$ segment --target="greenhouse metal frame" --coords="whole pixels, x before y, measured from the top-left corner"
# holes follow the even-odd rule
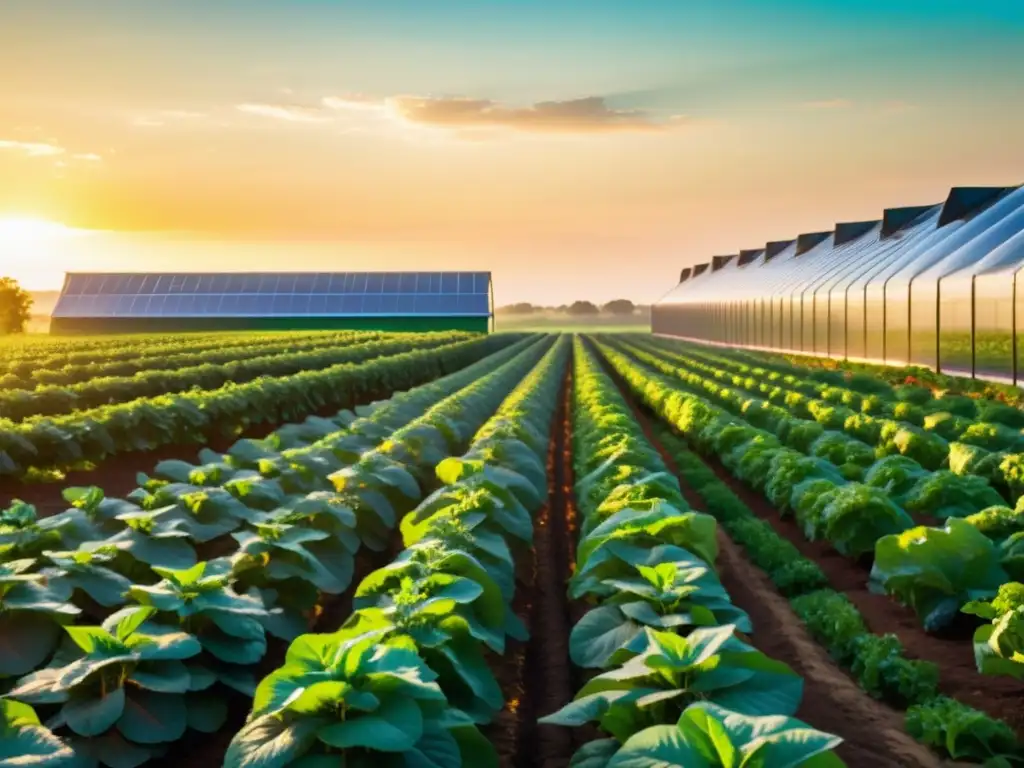
[[[679,283],[652,307],[652,332],[712,344],[903,366],[914,365],[972,377],[1019,383],[1024,377],[1019,365],[1024,334],[1024,277],[1024,187],[953,187],[944,203],[887,209],[879,220],[838,223],[832,230],[802,234],[793,240],[767,243],[764,247],[713,257],[711,261],[682,269]]]

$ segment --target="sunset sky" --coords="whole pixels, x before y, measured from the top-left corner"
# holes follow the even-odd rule
[[[498,301],[560,303],[579,298],[652,300],[670,288],[681,266],[844,221],[878,217],[883,206],[939,202],[950,186],[1024,183],[1024,3],[1019,0],[819,0],[289,0],[1,0],[0,19],[0,270],[35,288],[59,288],[65,270],[491,269]]]

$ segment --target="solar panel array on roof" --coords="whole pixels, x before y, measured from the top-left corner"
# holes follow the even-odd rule
[[[138,318],[325,317],[400,317],[411,316],[486,317],[490,315],[490,272],[346,272],[342,273],[222,273],[218,274],[168,273],[127,274],[69,273],[52,317],[59,318]]]

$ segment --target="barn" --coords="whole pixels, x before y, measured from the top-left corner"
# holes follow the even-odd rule
[[[91,334],[205,331],[350,329],[354,330],[409,331],[459,330],[486,333],[491,328],[493,315],[493,292],[490,272],[374,272],[144,273],[68,273],[51,319],[51,334]]]

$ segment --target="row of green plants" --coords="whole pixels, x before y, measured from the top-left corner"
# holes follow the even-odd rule
[[[917,560],[947,561],[947,552],[955,552],[952,562],[925,574],[917,567],[909,574],[884,579],[886,590],[900,593],[920,613],[945,620],[959,610],[985,621],[975,632],[973,643],[977,667],[982,673],[1024,679],[1024,589],[1019,580],[1024,578],[1024,517],[1020,502],[1024,489],[1024,461],[1021,454],[992,450],[995,446],[985,442],[982,430],[993,425],[964,424],[968,415],[984,415],[1005,426],[1020,427],[1024,414],[1001,399],[1000,403],[947,394],[930,399],[930,390],[921,385],[954,384],[948,377],[908,385],[903,378],[894,390],[901,409],[914,402],[942,419],[930,424],[926,418],[924,427],[938,430],[955,429],[944,437],[960,437],[960,442],[951,442],[947,466],[958,475],[975,475],[989,481],[1006,498],[1019,500],[1015,510],[1002,505],[981,482],[966,480],[949,487],[945,473],[926,474],[919,465],[906,461],[891,464],[892,471],[877,471],[871,479],[882,481],[897,503],[913,510],[930,508],[929,500],[939,506],[931,512],[940,517],[966,516],[967,525],[951,521],[943,528],[919,528],[879,542],[875,554],[879,574],[902,572],[905,549],[918,547]],[[849,391],[831,388],[820,393],[832,402],[849,397]],[[945,587],[932,591],[920,590],[923,580],[936,580]],[[863,370],[882,375],[877,366],[854,366],[852,370]],[[764,371],[740,366],[739,371],[759,376]],[[948,574],[966,572],[966,576],[949,584]],[[854,374],[866,392],[867,373]],[[958,415],[953,420],[939,408],[946,408]],[[924,492],[914,493],[914,479]],[[757,356],[735,353],[756,362]],[[978,445],[969,443],[971,430]],[[797,375],[806,370],[791,365]],[[726,355],[707,355],[717,361]]]
[[[839,360],[808,355],[796,355],[738,348],[725,349],[715,349],[733,360],[753,367],[797,376],[811,384],[820,383],[853,389],[866,395],[877,394],[887,398],[909,395],[910,401],[927,406],[936,401],[937,410],[947,410],[947,398],[952,397],[959,413],[973,418],[990,410],[1012,420],[991,419],[1012,426],[1020,425],[1020,417],[1000,405],[1017,410],[1023,403],[1020,390],[1012,385],[940,373],[922,366],[899,366]],[[978,411],[972,411],[967,399],[974,400]],[[680,342],[679,347],[694,348],[692,343]]]
[[[298,351],[274,350],[269,354],[246,358],[247,347],[241,348],[237,359],[221,364],[206,364],[143,372],[128,376],[101,378],[70,386],[43,386],[33,390],[0,390],[0,426],[32,418],[38,420],[50,416],[180,392],[217,389],[229,383],[243,384],[258,378],[288,376],[307,370],[316,370],[347,363],[359,363],[373,358],[420,349],[431,349],[469,338],[465,333],[409,333],[384,336],[368,339],[345,340]]]
[[[960,476],[982,476],[1012,504],[1024,493],[1024,432],[1024,412],[1003,404],[960,396],[933,398],[929,389],[905,385],[885,400],[877,394],[864,395],[854,389],[813,383],[798,373],[784,376],[730,361],[728,353],[709,353],[687,347],[684,355],[677,349],[665,349],[662,344],[644,345],[664,358],[739,389],[745,390],[792,415],[819,423],[825,429],[840,431],[867,444],[880,456],[898,452],[910,456],[930,470],[947,469]],[[850,468],[851,473],[870,456],[856,445]]]
[[[1024,394],[1019,387],[1008,384],[941,373],[929,368],[914,365],[900,366],[837,360],[826,358],[764,354],[765,359],[773,361],[780,360],[794,366],[812,371],[838,372],[839,376],[870,376],[896,386],[911,383],[927,387],[937,393],[954,392],[1003,403],[1015,407],[1024,406]],[[996,357],[996,368],[1009,365],[1010,355],[1004,354]]]
[[[735,414],[708,403],[701,391],[679,386],[680,379],[659,374],[656,366],[648,367],[607,343],[598,343],[603,355],[644,403],[702,452],[719,458],[730,471],[767,497],[784,514],[793,514],[809,539],[827,539],[841,553],[854,556],[875,554],[870,584],[915,609],[927,629],[937,630],[951,623],[962,609],[991,620],[991,624],[980,626],[975,637],[975,656],[982,674],[1019,674],[1019,667],[1010,673],[1009,664],[1020,659],[1021,588],[1004,571],[994,541],[1019,525],[1020,516],[1007,508],[988,509],[963,519],[949,519],[945,528],[915,527],[903,511],[889,499],[889,489],[843,481],[836,466],[823,459],[809,457],[783,445],[773,434],[752,427]],[[820,584],[820,571],[793,563],[776,575],[791,590],[811,588]],[[886,532],[895,526],[902,532]]]
[[[691,391],[706,394],[755,428],[775,436],[788,447],[835,466],[843,479],[888,490],[898,505],[912,513],[938,518],[963,517],[986,508],[1003,504],[1003,498],[982,478],[929,467],[942,466],[939,457],[944,451],[942,437],[920,433],[912,426],[860,416],[833,418],[834,406],[811,400],[809,419],[796,406],[781,406],[747,394],[744,388],[731,387],[712,373],[714,367],[682,365],[678,357],[666,358],[631,344],[625,348],[641,362],[677,379]],[[781,495],[786,496],[792,489],[786,485]]]
[[[907,658],[900,639],[893,634],[877,635],[869,631],[858,609],[844,594],[831,588],[820,568],[775,531],[770,524],[758,518],[671,429],[662,422],[654,428],[660,443],[670,452],[682,476],[734,542],[742,546],[752,563],[763,570],[812,635],[867,693],[906,712],[906,729],[916,739],[956,760],[983,762],[1015,761],[1024,755],[1010,726],[960,702],[939,694],[939,669],[934,663]]]
[[[345,332],[278,335],[273,337],[255,336],[247,344],[226,338],[223,344],[192,350],[186,347],[183,351],[173,351],[157,355],[143,355],[126,359],[98,360],[46,368],[29,367],[24,379],[9,374],[0,377],[0,392],[25,390],[32,391],[44,387],[71,387],[98,379],[117,377],[131,377],[142,372],[171,370],[207,365],[217,365],[269,355],[328,348],[341,345],[366,342],[382,337],[384,333],[344,331]]]
[[[437,378],[484,357],[522,337],[504,334],[463,340],[432,349],[411,351],[358,363],[347,363],[276,378],[260,378],[244,384],[230,383],[218,389],[161,396],[82,411],[53,418],[34,418],[0,428],[0,476],[26,477],[45,471],[61,470],[90,465],[119,454],[171,446],[205,442],[219,436],[235,437],[257,424],[281,424],[322,410],[346,407]]]
[[[105,499],[96,488],[68,492],[75,509],[21,527],[28,534],[8,543],[3,607],[5,646],[20,639],[23,664],[46,666],[17,680],[5,697],[49,713],[47,724],[58,759],[70,749],[77,760],[119,768],[139,765],[163,753],[189,730],[212,733],[224,725],[231,691],[249,698],[257,694],[254,672],[268,650],[267,634],[290,641],[308,629],[324,602],[350,585],[363,519],[393,521],[398,511],[422,498],[418,479],[432,463],[455,452],[507,390],[532,367],[547,345],[528,338],[460,372],[355,413],[340,413],[329,443],[318,435],[327,420],[313,421],[304,438],[334,458],[318,464],[321,474],[305,473],[305,487],[296,490],[271,467],[260,467],[253,450],[300,449],[300,429],[289,430],[265,441],[242,441],[228,454],[192,467],[189,484],[174,481],[182,462],[160,467],[129,500]],[[53,627],[55,646],[40,652],[47,635],[27,638],[46,621]],[[96,626],[73,623],[80,612],[105,615]],[[16,738],[30,742],[39,736],[38,725],[31,723]],[[47,534],[58,536],[66,552],[46,550]],[[34,548],[54,566],[43,567],[26,557]],[[232,546],[235,552],[202,559]],[[331,490],[305,491],[310,485]],[[24,506],[12,512],[27,517]],[[340,446],[336,455],[326,445]]]
[[[153,360],[169,355],[233,348],[264,341],[271,343],[289,338],[309,338],[320,333],[296,333],[286,332],[261,334],[228,332],[209,334],[184,334],[132,336],[121,335],[100,337],[96,339],[76,339],[68,341],[47,341],[21,345],[0,347],[0,386],[20,386],[16,381],[28,382],[32,380],[33,371],[62,369],[68,366],[87,365],[91,363],[135,360],[139,358]]]
[[[552,422],[570,346],[562,337],[474,435],[468,451],[460,457],[404,465],[405,482],[428,486],[431,469],[440,486],[419,505],[395,505],[396,512],[406,511],[399,524],[404,548],[389,564],[367,575],[355,590],[352,614],[336,632],[302,635],[290,645],[284,664],[259,683],[248,723],[234,738],[223,761],[226,768],[274,768],[290,765],[497,767],[497,753],[477,728],[492,721],[505,703],[487,657],[504,653],[507,639],[527,640],[526,629],[511,608],[515,589],[515,563],[533,543],[532,516],[547,497],[546,459]],[[496,394],[509,391],[496,382]]]
[[[841,553],[853,558],[873,557],[871,586],[892,596],[915,611],[929,632],[950,626],[969,602],[971,612],[992,610],[976,603],[997,597],[1001,585],[1024,579],[1024,512],[1000,505],[998,495],[978,494],[976,486],[991,491],[980,478],[952,476],[947,471],[929,472],[908,456],[894,455],[874,462],[861,478],[852,481],[835,458],[814,448],[831,435],[827,432],[808,443],[800,420],[773,411],[781,411],[700,376],[631,347],[622,346],[641,362],[674,376],[687,392],[717,400],[727,409],[723,412],[700,400],[706,410],[689,416],[696,446],[712,451],[742,480],[767,496],[782,514],[792,514],[809,540],[826,539]],[[916,526],[906,509],[948,517],[944,527]],[[772,414],[771,421],[751,427],[750,414]],[[983,672],[992,673],[1002,665],[978,661]],[[835,442],[854,441],[838,434]]]
[[[571,703],[542,719],[543,723],[573,727],[594,723],[607,736],[584,744],[570,762],[578,768],[649,766],[843,766],[834,749],[842,739],[816,730],[793,717],[802,697],[803,681],[791,668],[764,655],[745,640],[752,628],[747,614],[732,604],[713,567],[718,553],[715,518],[688,508],[678,483],[644,435],[625,401],[586,344],[577,339],[575,353],[573,431],[576,500],[582,517],[570,596],[585,600],[590,609],[571,631],[570,654],[575,664],[600,671],[583,685]]]

